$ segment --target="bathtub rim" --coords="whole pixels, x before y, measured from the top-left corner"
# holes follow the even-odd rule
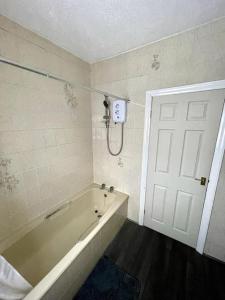
[[[54,211],[65,204],[70,202],[72,203],[74,202],[81,197],[86,193],[93,188],[98,188],[99,186],[98,184],[92,183],[83,189],[72,196],[65,199],[45,211],[36,217],[25,225],[19,228],[14,232],[11,235],[11,236],[1,240],[0,243],[0,256],[1,254],[15,243],[21,239],[27,234],[34,229],[43,222],[47,215]]]
[[[63,200],[44,212],[39,215],[25,225],[19,228],[8,237],[0,241],[0,255],[9,248],[15,243],[21,239],[27,234],[34,229],[44,221],[47,215],[56,210],[62,206],[70,202],[72,204],[86,193],[94,188],[100,188],[100,184],[92,183],[83,189],[72,196],[69,197]]]
[[[128,202],[129,195],[116,191],[112,192],[116,195],[115,200],[110,208],[106,212],[99,221],[95,228],[82,240],[75,244],[64,256],[49,272],[46,276],[44,276],[40,282],[25,296],[24,300],[36,300],[40,299],[47,293],[49,289],[59,278],[68,268],[71,264],[88,245],[92,240],[98,233],[102,228],[115,213],[127,200]],[[97,184],[92,184],[87,188],[80,193],[79,194],[74,201],[85,194],[90,190],[97,188],[101,187]]]

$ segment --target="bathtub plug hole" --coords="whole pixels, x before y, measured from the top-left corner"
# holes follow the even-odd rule
[[[98,210],[95,210],[95,213],[98,213]]]

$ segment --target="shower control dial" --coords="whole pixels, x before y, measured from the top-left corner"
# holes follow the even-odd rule
[[[118,100],[113,101],[113,114],[112,112],[113,121],[117,123],[124,123],[126,120],[126,105],[127,105],[126,101],[118,99]]]

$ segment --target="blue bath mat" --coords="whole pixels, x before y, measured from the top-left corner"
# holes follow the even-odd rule
[[[120,269],[120,268],[106,257],[102,257],[99,261],[94,269],[84,284],[81,288],[78,293],[72,300],[137,300],[140,292],[140,284],[138,280]]]

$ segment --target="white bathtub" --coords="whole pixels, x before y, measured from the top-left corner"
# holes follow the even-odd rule
[[[35,287],[32,290],[24,299],[28,300],[45,299],[71,299],[81,286],[101,256],[108,245],[122,226],[127,216],[127,205],[128,195],[118,192],[109,193],[105,190],[100,190],[99,186],[93,185],[78,196],[48,214],[39,225],[2,253],[2,254],[24,277],[29,282]]]

